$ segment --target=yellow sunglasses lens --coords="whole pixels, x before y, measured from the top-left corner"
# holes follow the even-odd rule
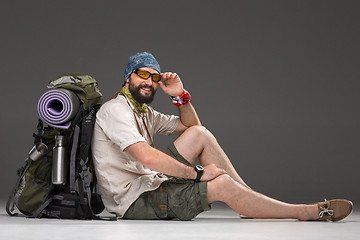
[[[161,79],[161,75],[159,74],[153,74],[152,76],[152,80],[155,82],[159,82]]]
[[[144,79],[148,79],[151,74],[149,72],[142,70],[138,70],[136,73],[138,76]]]

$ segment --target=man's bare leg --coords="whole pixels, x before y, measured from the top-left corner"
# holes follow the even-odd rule
[[[303,220],[314,220],[319,218],[317,204],[308,205],[302,204],[291,204],[279,201],[266,196],[246,187],[234,180],[231,176],[224,174],[208,182],[207,189],[208,190],[207,194],[209,203],[217,201],[223,201],[236,212],[254,218],[289,218]]]
[[[243,180],[239,175],[233,166],[231,162],[223,150],[218,143],[216,139],[209,130],[204,127],[200,126],[194,126],[189,128],[185,131],[175,140],[174,144],[180,154],[192,164],[194,164],[196,158],[199,158],[200,163],[204,166],[214,163],[218,167],[224,170],[236,181],[240,183],[248,188],[250,188]]]

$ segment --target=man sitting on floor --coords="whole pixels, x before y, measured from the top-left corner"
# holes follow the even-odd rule
[[[251,189],[241,178],[211,132],[202,125],[192,104],[189,92],[184,89],[183,84],[178,74],[170,72],[161,73],[159,64],[152,54],[145,52],[130,56],[124,75],[124,84],[120,93],[101,107],[97,114],[92,147],[95,167],[104,204],[108,212],[115,213],[119,218],[134,219],[166,219],[177,218],[183,220],[190,220],[203,211],[209,210],[212,202],[223,201],[236,212],[254,218],[292,218],[302,220],[326,220],[337,221],[346,217],[352,212],[353,206],[351,202],[346,200],[333,200],[312,204],[290,204],[270,198]],[[152,102],[159,85],[166,95],[171,96],[172,103],[179,108],[179,116],[167,115],[159,112],[146,105]],[[178,138],[170,145],[165,153],[153,147],[153,138],[154,134],[179,134]],[[194,161],[198,158],[201,164],[194,167]]]

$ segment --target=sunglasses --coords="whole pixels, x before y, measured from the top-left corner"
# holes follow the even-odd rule
[[[146,80],[147,79],[151,76],[153,82],[159,82],[161,79],[161,75],[157,73],[153,73],[153,74],[145,70],[137,69],[133,71],[133,72],[141,78]]]

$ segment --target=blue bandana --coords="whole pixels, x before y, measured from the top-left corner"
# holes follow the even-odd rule
[[[131,56],[128,61],[127,66],[124,73],[124,81],[126,81],[133,71],[139,68],[146,67],[151,68],[161,73],[159,64],[155,58],[152,54],[145,52],[141,52],[143,53],[137,53]]]

